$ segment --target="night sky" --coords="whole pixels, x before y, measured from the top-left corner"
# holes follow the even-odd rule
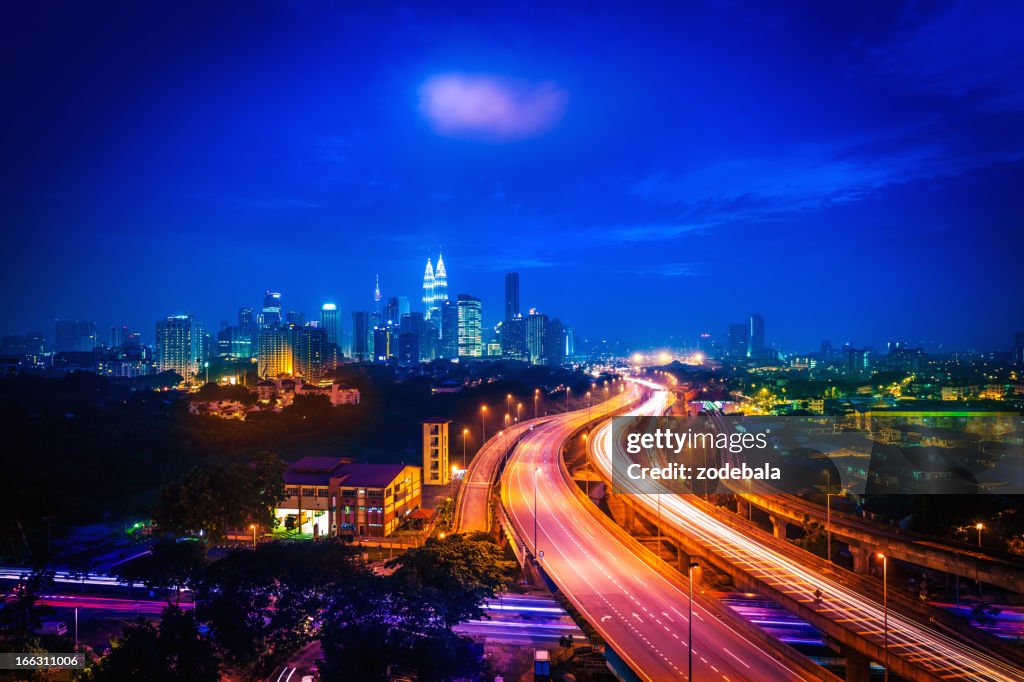
[[[752,10],[749,3],[671,3],[648,12],[609,3],[468,3],[462,9],[375,3],[83,3],[6,2],[0,13],[0,218],[4,239],[2,334],[41,329],[51,341],[56,316],[97,320],[102,332],[122,320],[152,341],[154,322],[170,312],[191,311],[213,329],[244,305],[259,307],[265,288],[283,291],[284,306],[314,315],[325,300],[340,303],[347,330],[352,309],[368,309],[378,271],[385,296],[406,295],[417,306],[425,258],[445,254],[451,292],[480,295],[489,325],[501,316],[503,272],[520,271],[523,303],[575,325],[580,335],[658,344],[708,331],[718,336],[753,311],[764,313],[769,343],[795,351],[816,348],[822,338],[864,346],[895,339],[940,341],[947,347],[1006,348],[1024,324],[1024,39],[1024,3],[810,3]]]

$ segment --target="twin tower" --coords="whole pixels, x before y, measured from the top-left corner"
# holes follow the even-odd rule
[[[440,309],[443,302],[448,300],[448,290],[446,269],[443,258],[439,253],[436,270],[428,257],[423,280],[423,294],[422,298],[424,309],[424,318],[428,320],[435,319],[440,321]]]

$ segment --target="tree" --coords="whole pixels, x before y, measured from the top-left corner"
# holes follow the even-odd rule
[[[193,615],[169,605],[163,612],[158,626],[141,619],[126,627],[123,636],[113,642],[111,652],[86,671],[82,678],[88,682],[117,682],[123,680],[144,680],[154,682],[215,682],[220,679],[221,662],[212,643],[199,634]]]
[[[273,508],[284,496],[284,464],[274,453],[259,453],[251,465],[234,463],[192,468],[180,481],[164,487],[153,516],[160,529],[184,536],[200,533],[205,540],[211,543],[224,540],[229,530],[245,528],[252,524],[264,527],[274,526]]]
[[[117,571],[118,577],[131,583],[141,582],[152,590],[165,592],[170,601],[170,588],[193,588],[205,566],[206,556],[206,548],[202,543],[192,540],[177,541],[172,539],[164,539],[156,542],[148,554],[119,565]],[[176,589],[176,595],[181,593]]]
[[[209,565],[199,584],[197,593],[203,604],[201,614],[229,663],[239,669],[255,674],[266,674],[275,663],[319,636],[324,613],[335,599],[370,583],[374,575],[360,562],[356,561],[354,551],[340,540],[304,543],[271,542],[262,544],[255,550],[236,550]]]
[[[482,603],[508,585],[515,569],[515,564],[504,559],[501,550],[494,544],[486,541],[472,540],[461,534],[454,534],[441,539],[431,538],[422,547],[409,550],[387,564],[395,569],[395,579],[407,581],[417,588],[423,601],[432,609],[435,616],[445,628],[449,629],[455,625],[466,620],[483,616]]]

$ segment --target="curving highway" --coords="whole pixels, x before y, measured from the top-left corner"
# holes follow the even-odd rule
[[[530,432],[516,448],[502,476],[502,503],[519,537],[532,546],[536,521],[537,549],[544,553],[539,564],[592,626],[643,680],[688,679],[688,594],[632,552],[623,542],[586,507],[563,475],[560,451],[566,439],[589,421],[586,414],[572,413],[554,418]],[[695,679],[734,682],[749,680],[797,680],[806,678],[734,629],[693,600],[693,662]]]
[[[866,596],[761,544],[714,518],[687,500],[686,495],[657,495],[633,492],[635,499],[652,510],[660,503],[661,522],[671,525],[758,580],[790,594],[796,599],[809,604],[814,602],[816,589],[825,596],[818,611],[834,622],[843,624],[862,637],[880,644],[884,643],[883,608],[879,595]],[[1024,671],[902,616],[890,609],[888,616],[888,644],[890,656],[902,658],[937,678],[1010,682],[1024,680]],[[606,421],[596,432],[590,443],[595,466],[610,480],[612,443],[611,423]],[[666,391],[660,390],[644,405],[643,414],[652,415],[663,413],[671,398]]]

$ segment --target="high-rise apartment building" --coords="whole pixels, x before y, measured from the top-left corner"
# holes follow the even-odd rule
[[[202,348],[204,337],[202,327],[189,313],[180,315],[171,315],[156,323],[156,351],[155,364],[158,372],[173,371],[180,375],[186,384],[191,384],[199,370],[202,357]]]
[[[328,335],[326,330],[315,327],[299,327],[292,330],[293,364],[293,372],[303,378],[306,382],[316,384],[321,382],[325,377],[325,362],[328,352]]]
[[[286,327],[277,326],[261,329],[259,334],[257,355],[258,365],[258,376],[265,378],[275,378],[281,375],[290,375],[294,374],[292,339],[292,330]]]
[[[520,314],[519,293],[519,273],[512,272],[505,275],[505,312],[503,320],[509,320]]]

